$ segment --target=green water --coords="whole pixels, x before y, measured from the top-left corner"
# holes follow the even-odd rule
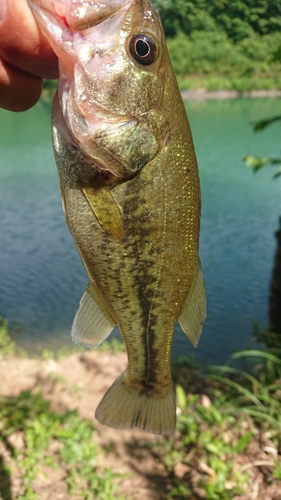
[[[193,354],[201,361],[208,363],[225,362],[234,349],[251,346],[252,320],[258,321],[261,326],[267,323],[268,290],[275,246],[274,232],[278,225],[278,217],[281,213],[281,180],[272,181],[270,170],[254,175],[241,162],[242,156],[249,153],[277,156],[280,152],[280,125],[273,126],[261,134],[253,134],[249,122],[281,112],[279,99],[238,99],[225,101],[187,102],[187,109],[192,129],[199,164],[203,201],[200,251],[208,298],[208,315],[198,348],[193,348],[177,326],[175,332],[173,356]],[[58,181],[51,144],[49,107],[40,103],[33,110],[17,115],[0,110],[0,277],[0,312],[8,318],[12,334],[20,345],[31,350],[36,350],[70,345],[70,328],[81,296],[87,284],[87,278],[62,214]]]

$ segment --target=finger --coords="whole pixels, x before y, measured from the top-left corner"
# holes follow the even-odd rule
[[[42,89],[42,79],[38,77],[34,76],[12,67],[4,62],[0,60],[0,107],[12,111],[24,111],[36,104],[40,97]]]
[[[57,78],[58,71],[57,68],[57,58],[47,40],[39,29],[26,0],[0,0],[2,3],[2,14],[0,22],[0,57],[7,63],[21,70],[43,78]]]

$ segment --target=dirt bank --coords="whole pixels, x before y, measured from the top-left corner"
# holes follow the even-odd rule
[[[181,92],[182,96],[184,100],[201,100],[212,99],[216,100],[233,99],[240,97],[262,98],[267,97],[281,97],[281,90],[256,90],[244,92],[239,92],[235,90],[223,90],[209,91],[203,88],[202,89],[190,90],[185,90]]]
[[[0,396],[17,396],[22,390],[42,391],[43,397],[49,400],[53,410],[61,412],[71,409],[77,409],[81,417],[91,420],[97,430],[97,439],[101,450],[100,465],[110,468],[116,473],[126,473],[118,489],[125,496],[126,500],[166,500],[169,492],[173,489],[174,479],[188,478],[197,486],[211,468],[199,470],[195,460],[192,466],[179,462],[174,469],[165,467],[159,458],[147,444],[155,441],[157,437],[137,429],[125,431],[119,431],[100,425],[94,417],[95,410],[106,390],[121,372],[125,369],[127,362],[126,354],[122,352],[114,355],[110,352],[86,351],[65,356],[57,360],[51,359],[43,360],[12,357],[0,361]],[[258,434],[249,449],[235,458],[237,468],[246,467],[249,471],[251,487],[247,493],[235,496],[235,500],[281,500],[281,482],[273,478],[272,465],[268,468],[271,458],[270,453],[265,452],[260,442],[260,438]],[[47,473],[38,477],[33,487],[40,500],[81,500],[77,497],[70,497],[66,485],[67,470],[49,468]],[[1,497],[0,487],[0,500],[12,500],[18,498],[22,487],[22,478],[12,472],[9,496]],[[8,448],[0,441],[0,463],[8,464]],[[207,498],[203,491],[195,486],[189,500],[203,500]],[[15,432],[11,437],[15,448],[20,447],[22,438]]]

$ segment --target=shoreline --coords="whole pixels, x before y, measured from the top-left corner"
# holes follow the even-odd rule
[[[85,498],[83,485],[87,483],[88,479],[79,480],[80,471],[92,470],[91,474],[101,475],[110,468],[117,481],[116,496],[134,500],[163,500],[169,498],[177,483],[188,491],[190,500],[197,498],[211,498],[201,487],[210,477],[214,482],[214,491],[221,491],[223,482],[229,485],[229,494],[234,496],[236,500],[253,500],[252,484],[258,484],[258,499],[281,499],[281,479],[276,467],[280,456],[275,440],[255,423],[249,415],[243,416],[241,410],[237,415],[237,424],[226,417],[222,406],[213,406],[214,381],[200,380],[197,368],[181,368],[182,380],[189,389],[182,389],[186,403],[194,398],[193,409],[185,410],[184,418],[193,419],[199,445],[194,443],[194,436],[190,445],[182,443],[179,429],[166,445],[160,437],[137,428],[116,430],[100,424],[95,418],[95,409],[106,391],[127,366],[127,357],[125,351],[114,355],[111,351],[73,353],[59,358],[37,359],[22,358],[12,354],[2,357],[0,348],[0,397],[10,411],[6,415],[12,422],[11,432],[1,434],[8,437],[0,442],[0,497],[15,500],[26,493],[25,471],[36,470],[29,485],[40,500]],[[93,426],[92,437],[88,436],[90,446],[93,441],[96,447],[96,455],[85,465],[85,451],[78,468],[75,495],[71,494],[68,484],[72,462],[63,459],[59,452],[66,446],[63,433],[72,433],[74,428],[57,427],[58,414],[64,416],[77,413],[80,420],[77,441],[71,451],[76,454],[78,440],[80,450],[84,450],[80,436],[82,426],[89,422]],[[26,441],[26,428],[33,439],[41,433],[43,443],[45,436],[51,436],[45,446],[38,464],[30,465],[29,445]],[[30,423],[24,426],[18,416],[14,418],[14,412],[18,415],[24,415]],[[214,451],[204,449],[205,443],[214,442]],[[236,492],[233,480],[237,480],[237,470],[241,484]],[[52,429],[45,419],[53,415],[54,416]],[[215,457],[215,468],[211,468],[209,460]],[[206,424],[211,434],[206,442]],[[165,454],[172,457],[173,463],[165,460]],[[250,471],[248,477],[242,475],[243,469]],[[230,470],[222,469],[223,459]],[[217,479],[217,472],[222,470],[222,479]],[[179,405],[177,412],[179,417],[183,411]],[[31,447],[35,448],[37,441],[31,441]],[[50,411],[46,410],[44,400],[50,407]],[[203,417],[206,411],[209,415],[208,419]],[[57,428],[61,434],[54,433]],[[179,451],[184,459],[180,459]]]
[[[209,91],[203,88],[196,89],[184,90],[180,92],[184,101],[193,100],[205,100],[210,99],[219,100],[234,99],[244,97],[256,98],[277,97],[281,97],[281,90],[256,90],[241,92],[234,90],[229,90],[223,89],[219,90]]]
[[[184,101],[188,101],[195,100],[199,101],[206,100],[218,100],[235,99],[243,97],[257,98],[276,97],[281,97],[281,90],[275,89],[269,90],[261,89],[257,90],[245,91],[241,92],[237,90],[219,89],[221,90],[208,90],[203,87],[201,88],[181,90],[181,94]],[[41,97],[44,101],[51,101],[56,87],[52,88],[43,88],[42,92]]]

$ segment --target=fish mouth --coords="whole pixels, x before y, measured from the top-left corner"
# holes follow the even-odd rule
[[[84,171],[83,180],[84,186],[91,186],[116,185],[133,176],[135,172],[130,171],[125,163],[104,145],[100,144],[94,137],[80,137],[75,134],[65,119],[59,100],[58,92],[56,92],[53,100],[52,111],[53,135],[53,140],[55,144],[62,139],[70,148],[74,148],[88,162],[87,175]],[[54,133],[54,130],[59,132]]]
[[[28,2],[34,12],[41,18],[47,17],[51,22],[58,25],[62,28],[67,28],[73,31],[82,31],[89,28],[94,27],[113,15],[121,9],[127,9],[131,4],[133,0],[105,0],[101,1],[87,0],[89,1],[81,0],[28,0]]]
[[[128,10],[136,3],[142,12],[147,0],[28,0],[38,22],[59,58],[59,70],[58,105],[61,109],[72,143],[88,160],[92,161],[98,171],[107,172],[121,180],[126,180],[133,176],[156,155],[161,144],[155,131],[160,129],[162,115],[151,109],[131,107],[123,109],[120,103],[112,105],[112,91],[104,92],[103,85],[113,88],[115,82],[120,85],[118,58],[119,53],[116,48],[115,33],[120,31]],[[113,68],[117,75],[114,79],[109,68]],[[121,108],[122,114],[117,113]],[[138,117],[134,115],[136,109]]]

